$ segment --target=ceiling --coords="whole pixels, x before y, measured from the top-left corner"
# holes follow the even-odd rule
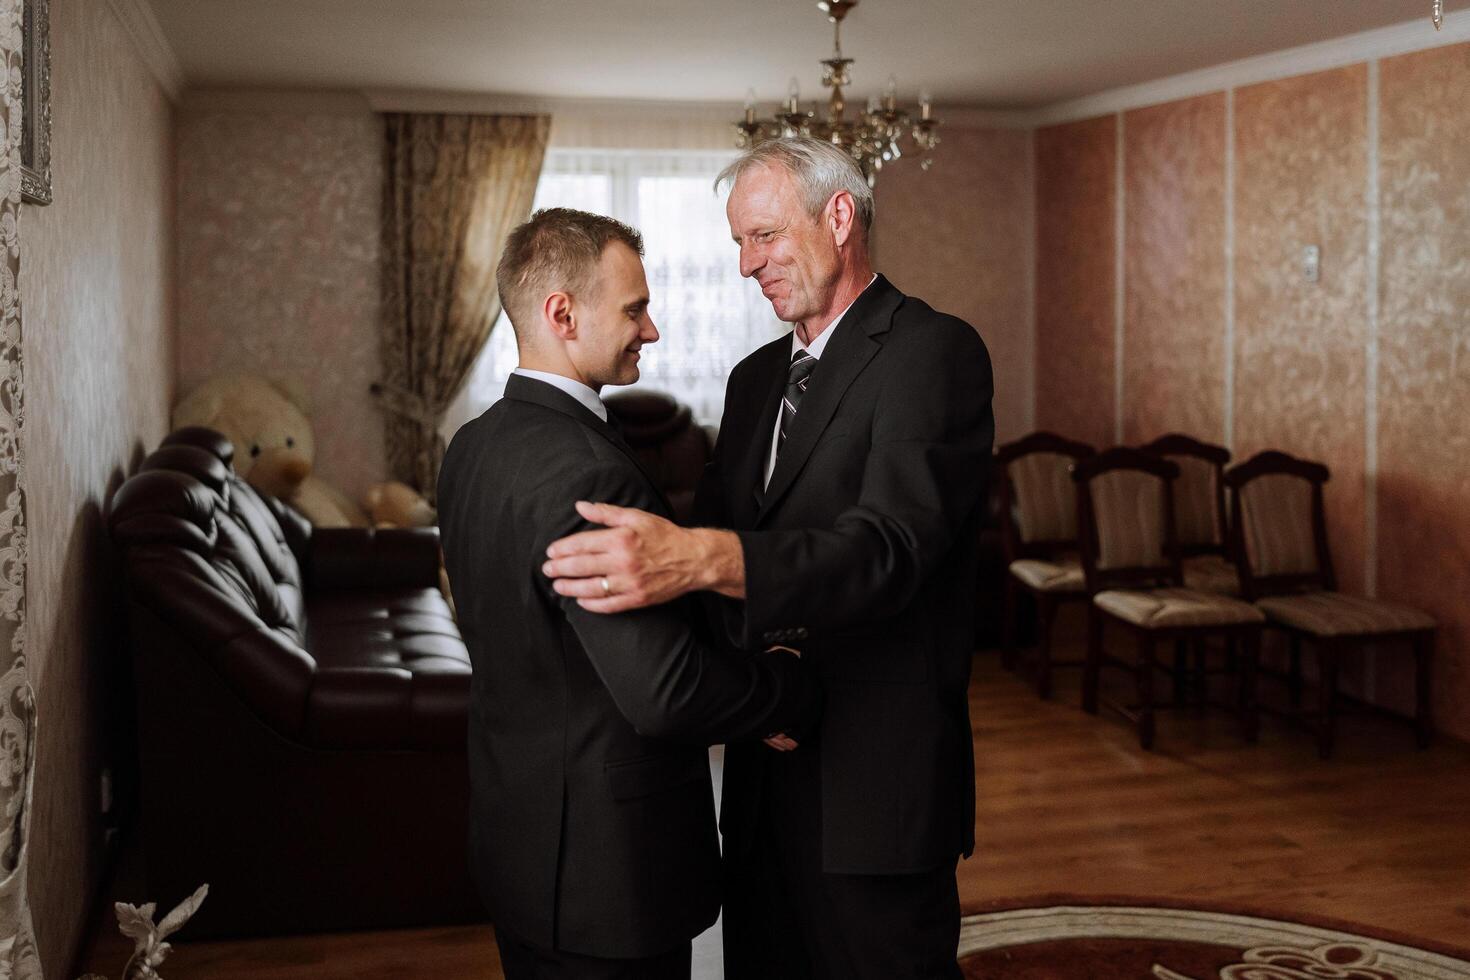
[[[764,103],[781,97],[792,73],[798,73],[805,98],[819,94],[819,60],[830,52],[831,26],[809,0],[203,0],[148,0],[191,86],[423,90],[586,98],[738,102],[752,85]],[[853,94],[861,98],[879,89],[891,71],[909,100],[926,85],[940,103],[1001,109],[1029,108],[1299,45],[1416,19],[1431,33],[1427,0],[867,0],[844,23],[844,52],[855,59]],[[1449,9],[1470,7],[1470,0],[1449,0]]]

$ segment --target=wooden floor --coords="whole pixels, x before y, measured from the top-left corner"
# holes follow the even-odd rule
[[[1078,709],[1076,676],[1060,675],[1056,699],[1042,704],[1018,677],[1000,670],[992,654],[980,654],[971,691],[978,783],[976,856],[960,865],[961,898],[967,909],[1049,894],[1134,897],[1354,921],[1423,939],[1470,946],[1470,747],[1442,739],[1424,753],[1414,749],[1408,728],[1369,716],[1344,720],[1335,759],[1320,763],[1311,737],[1266,719],[1260,745],[1242,746],[1229,719],[1213,714],[1164,714],[1155,752],[1144,753],[1120,718],[1086,716]],[[162,975],[187,980],[343,980],[368,977],[499,978],[501,974],[489,928],[471,927],[191,944],[185,927]],[[129,952],[109,915],[83,960],[82,969],[117,976]],[[696,977],[718,978],[718,936],[700,943]],[[118,896],[139,903],[146,896]]]

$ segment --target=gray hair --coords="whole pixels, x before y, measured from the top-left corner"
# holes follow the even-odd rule
[[[874,216],[874,200],[872,190],[856,161],[847,152],[827,141],[806,137],[790,137],[768,140],[747,151],[722,170],[715,181],[716,192],[728,181],[732,185],[749,170],[765,167],[776,167],[784,170],[795,179],[799,193],[810,216],[817,220],[834,193],[845,190],[851,193],[865,240],[870,230]]]

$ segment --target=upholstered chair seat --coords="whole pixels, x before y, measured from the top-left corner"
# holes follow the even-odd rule
[[[1273,596],[1257,600],[1256,605],[1274,622],[1320,637],[1382,635],[1436,629],[1437,622],[1426,613],[1412,607],[1335,592],[1318,591],[1301,594]]]
[[[1034,591],[1059,594],[1080,594],[1085,592],[1085,579],[1080,559],[1074,556],[1060,556],[1056,560],[1022,559],[1012,562],[1009,567],[1010,573]]]
[[[1111,590],[1100,592],[1093,598],[1097,606],[1120,619],[1146,629],[1232,625],[1264,622],[1265,616],[1252,605],[1220,595],[1183,588],[1163,588],[1146,590]]]

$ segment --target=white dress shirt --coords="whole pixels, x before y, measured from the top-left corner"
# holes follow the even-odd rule
[[[798,350],[805,350],[813,358],[819,361],[825,347],[846,313],[854,304],[850,303],[817,337],[810,345],[803,344],[797,331],[792,332],[792,351],[787,363],[789,369],[790,358],[794,358]],[[763,488],[769,485],[776,461],[782,412],[778,410],[765,469]],[[863,291],[870,287],[877,277],[875,273]]]
[[[595,414],[605,423],[608,419],[607,411],[597,392],[588,386],[571,378],[556,374],[517,367],[511,373],[544,382],[557,388],[569,395]]]

